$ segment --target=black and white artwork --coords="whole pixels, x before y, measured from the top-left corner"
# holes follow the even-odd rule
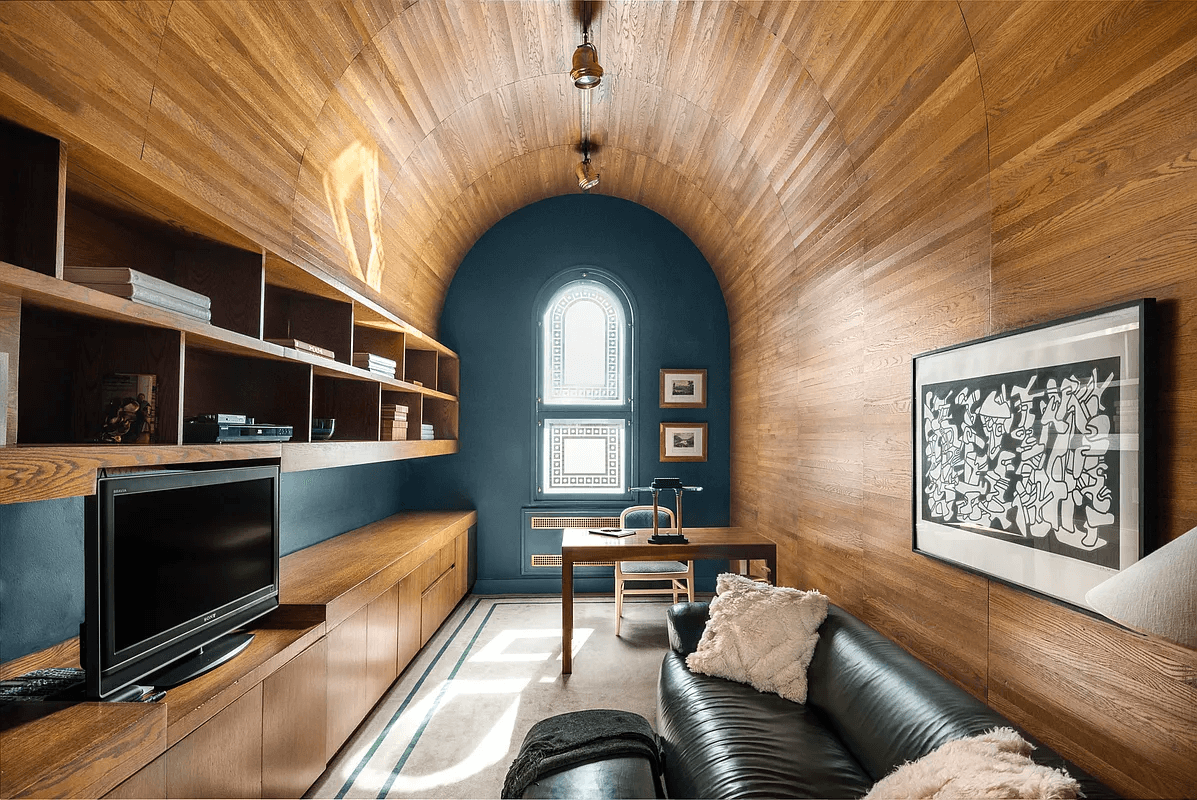
[[[915,357],[915,549],[1081,606],[1085,591],[1138,559],[1141,550],[1140,509],[1141,341],[1143,302],[949,348]]]

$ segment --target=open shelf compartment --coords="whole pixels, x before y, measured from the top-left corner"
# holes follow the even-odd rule
[[[147,399],[156,406],[156,429],[148,444],[178,444],[180,435],[179,405],[182,335],[178,331],[115,322],[25,305],[21,314],[20,365],[17,432],[19,444],[69,444],[99,441],[105,415],[105,379],[117,373],[152,375],[156,377],[157,397]]]

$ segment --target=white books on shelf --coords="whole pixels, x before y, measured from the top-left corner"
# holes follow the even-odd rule
[[[355,367],[365,369],[371,372],[392,378],[396,376],[397,361],[374,354],[361,352],[354,352],[352,358],[352,362]]]
[[[114,295],[127,298],[136,302],[179,313],[204,322],[211,322],[211,311],[181,299],[139,286],[126,284],[92,284],[82,283],[86,287]]]
[[[353,352],[353,361],[355,365],[370,365],[387,366],[393,368],[397,366],[398,362],[394,360],[376,354],[360,352]]]
[[[108,285],[124,285],[138,287],[144,290],[172,297],[203,309],[210,309],[211,301],[208,296],[184,288],[170,282],[127,267],[95,267],[65,266],[64,271],[64,278],[69,281],[82,284],[92,288],[109,291],[101,287]],[[132,295],[122,294],[128,298]]]

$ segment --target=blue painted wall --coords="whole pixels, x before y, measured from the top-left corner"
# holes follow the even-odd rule
[[[618,277],[630,291],[636,310],[633,396],[637,402],[636,458],[637,478],[642,484],[657,476],[676,476],[705,490],[685,497],[685,525],[726,525],[729,517],[729,332],[725,301],[709,264],[690,240],[666,219],[643,207],[617,198],[579,194],[548,199],[519,210],[497,223],[472,247],[455,274],[441,315],[439,338],[461,357],[460,453],[430,460],[412,475],[403,492],[410,504],[425,508],[476,508],[479,514],[478,593],[559,592],[559,577],[540,579],[521,576],[521,509],[532,502],[534,369],[536,350],[534,300],[545,283],[563,270],[581,266],[597,267]],[[660,463],[659,424],[663,421],[708,422],[708,461],[704,463]],[[658,406],[660,368],[708,369],[708,408],[662,410]],[[699,588],[713,589],[713,576],[725,565],[699,564]],[[610,578],[576,582],[580,591],[611,591]]]
[[[84,499],[69,499],[0,506],[0,661],[5,661],[48,647],[76,635],[84,614]],[[284,555],[398,512],[402,507],[400,489],[416,461],[378,464],[283,474],[280,489],[280,549]]]

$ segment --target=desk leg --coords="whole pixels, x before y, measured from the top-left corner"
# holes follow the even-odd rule
[[[777,559],[776,550],[774,549],[766,559],[766,565],[768,572],[768,582],[773,585],[777,586]]]
[[[572,641],[573,619],[573,564],[572,559],[563,558],[562,563],[562,644],[563,648],[562,661],[562,674],[567,675],[572,673]]]

